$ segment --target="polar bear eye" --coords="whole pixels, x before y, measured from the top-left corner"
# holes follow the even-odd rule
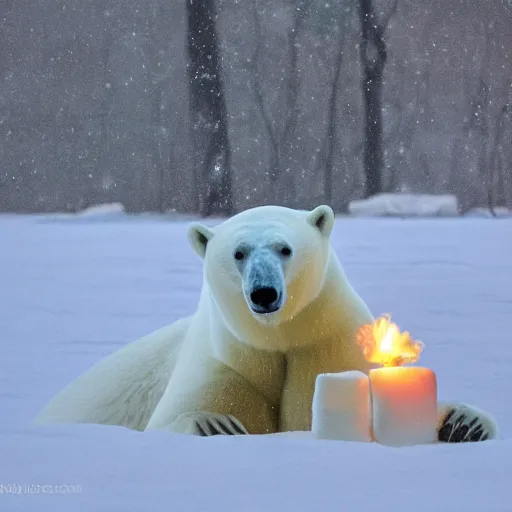
[[[291,250],[290,248],[285,246],[285,247],[282,248],[281,251],[280,251],[283,256],[290,256],[292,251]]]
[[[240,261],[240,260],[244,259],[244,255],[243,252],[239,251],[236,251],[234,255],[235,259]]]

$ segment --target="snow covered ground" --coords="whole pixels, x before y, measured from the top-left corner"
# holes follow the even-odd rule
[[[146,216],[134,220],[122,215],[111,219],[81,219],[11,216],[0,217],[0,512],[110,511],[364,511],[512,511],[512,336],[509,324],[512,320],[512,219],[399,220],[395,219],[339,219],[333,235],[334,245],[352,281],[376,314],[391,312],[395,321],[427,344],[420,363],[437,371],[440,399],[458,399],[479,405],[493,413],[500,424],[504,440],[477,444],[424,446],[394,449],[376,445],[311,440],[308,435],[198,438],[161,433],[136,433],[122,428],[97,426],[33,427],[28,423],[52,395],[101,358],[132,340],[195,310],[201,283],[201,265],[186,243],[186,224]]]

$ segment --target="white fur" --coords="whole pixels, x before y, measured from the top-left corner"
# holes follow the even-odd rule
[[[235,416],[252,434],[311,429],[311,408],[315,379],[318,374],[351,370],[369,371],[371,367],[364,359],[355,341],[357,329],[364,323],[374,321],[370,311],[349,283],[329,240],[335,216],[329,207],[321,206],[310,212],[270,206],[248,209],[212,229],[196,223],[189,228],[189,239],[192,247],[204,261],[204,281],[196,313],[137,341],[107,357],[57,395],[36,418],[37,423],[94,423],[122,425],[133,429],[162,428],[179,431],[177,418],[190,413],[206,411]],[[287,298],[282,310],[266,315],[256,315],[249,309],[244,292],[243,273],[233,254],[239,246],[277,251],[284,243],[292,249],[291,257],[278,260]],[[463,404],[443,404],[439,412],[441,422],[450,407],[464,407],[475,417],[484,418],[489,432],[497,433],[492,419],[479,410]]]

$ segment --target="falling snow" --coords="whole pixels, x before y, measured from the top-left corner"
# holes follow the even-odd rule
[[[361,46],[360,3],[343,5],[319,0],[300,0],[300,4],[220,1],[210,17],[217,34],[218,56],[207,45],[203,30],[194,35],[205,58],[194,77],[189,74],[191,54],[187,51],[187,2],[140,1],[124,4],[111,0],[104,4],[56,3],[42,6],[22,0],[8,3],[0,23],[0,45],[3,65],[0,118],[0,211],[77,209],[96,202],[121,201],[129,210],[194,209],[198,204],[198,177],[213,179],[209,187],[226,186],[238,210],[267,202],[304,206],[323,200],[342,212],[350,200],[362,197],[373,172],[371,163],[379,154],[363,158],[373,139],[382,141],[381,190],[406,188],[419,193],[456,193],[463,209],[487,205],[490,196],[497,205],[512,207],[512,62],[510,58],[512,11],[510,0],[500,0],[494,4],[462,4],[456,0],[441,5],[387,0],[365,16],[369,29],[367,44]],[[212,144],[229,144],[229,158],[221,170],[207,161],[208,138],[224,133],[224,122],[207,113],[213,107],[224,113],[228,131]],[[371,66],[379,66],[379,46],[371,41],[373,32],[382,30],[388,55],[381,73],[363,78],[362,57]],[[383,131],[364,105],[374,93],[380,100]],[[209,103],[198,104],[190,98],[192,79]],[[212,85],[220,75],[221,93],[213,92]],[[195,104],[204,112],[196,116],[191,113]],[[219,68],[208,67],[218,57]],[[123,186],[103,187],[110,182]]]

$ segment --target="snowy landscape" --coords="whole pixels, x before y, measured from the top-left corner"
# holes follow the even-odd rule
[[[512,0],[462,2],[458,0],[355,0],[256,0],[246,1],[122,0],[46,2],[3,0],[0,4],[0,305],[0,512],[261,512],[406,512],[512,512],[512,333],[512,167]],[[393,448],[379,444],[316,440],[310,432],[287,432],[274,435],[194,437],[161,431],[139,432],[120,427],[93,425],[35,426],[33,419],[55,394],[106,356],[133,341],[196,311],[202,283],[202,263],[187,242],[188,222],[199,219],[208,225],[262,204],[307,210],[328,204],[338,217],[331,240],[351,282],[376,316],[384,315],[425,345],[418,364],[435,372],[439,400],[462,401],[492,414],[500,427],[500,440]],[[415,370],[430,377],[426,388],[431,420],[418,422],[435,438],[435,378],[429,370]],[[307,221],[321,231],[331,227],[332,214]],[[260,283],[257,291],[275,292],[272,305],[287,295]],[[311,379],[321,367],[306,361]],[[292,414],[305,418],[294,397]],[[292,255],[291,247],[280,247],[279,258]],[[396,435],[385,415],[380,424]],[[209,238],[198,231],[199,246]]]
[[[0,433],[0,510],[5,512],[110,511],[371,511],[512,511],[511,467],[512,451],[512,337],[509,324],[512,310],[512,219],[506,218],[371,219],[339,217],[333,235],[333,244],[352,282],[375,314],[391,313],[393,320],[427,345],[418,364],[432,368],[437,374],[440,399],[456,399],[476,405],[492,413],[500,425],[503,440],[480,443],[391,448],[378,445],[314,440],[307,432],[277,435],[199,438],[162,432],[138,433],[123,428],[86,425],[34,427],[30,421],[56,392],[103,357],[139,337],[194,311],[202,282],[201,263],[190,248],[186,238],[187,221],[152,215],[132,216],[121,213],[102,216],[0,215],[0,283],[1,329],[0,392],[3,417]]]

